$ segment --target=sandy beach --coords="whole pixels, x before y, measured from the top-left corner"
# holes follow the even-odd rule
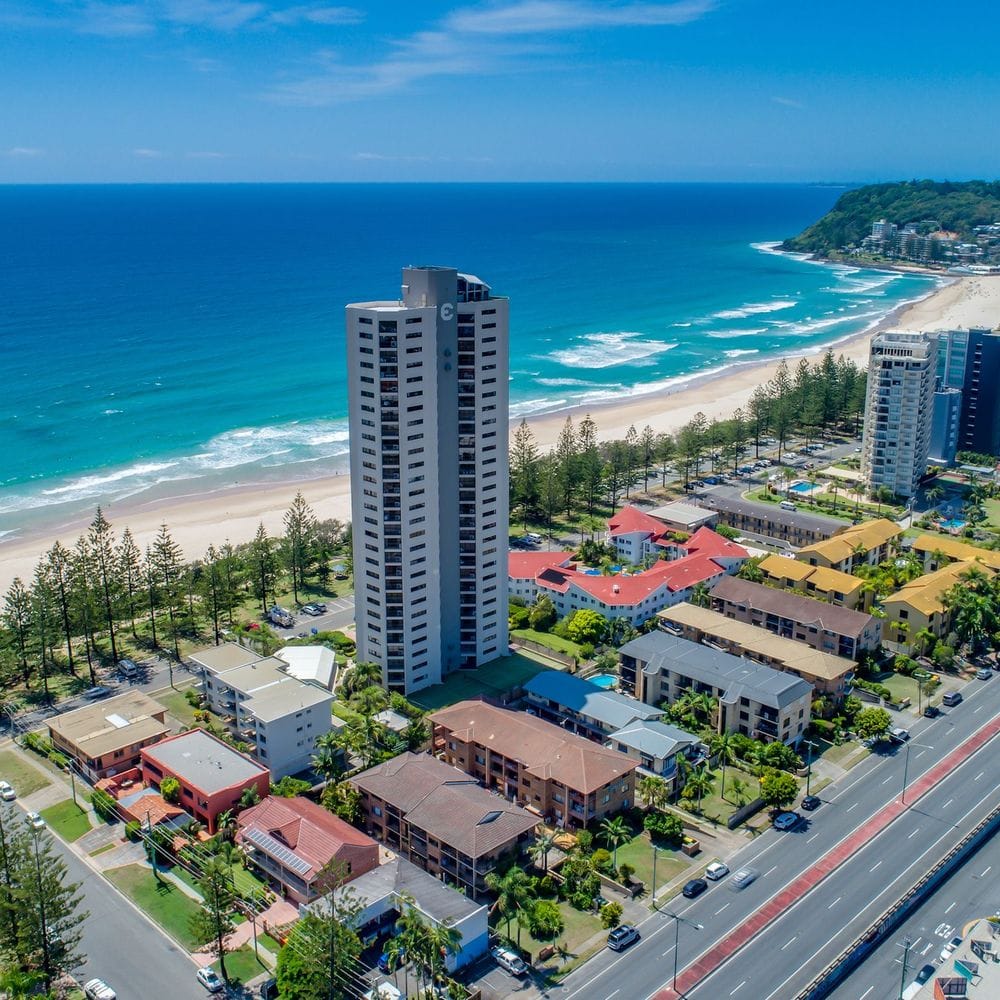
[[[117,531],[129,525],[141,548],[150,542],[164,521],[188,558],[202,556],[209,544],[249,541],[261,521],[272,534],[282,532],[282,515],[299,488],[320,518],[350,519],[349,477],[340,475],[277,486],[256,487],[243,484],[203,496],[117,504],[107,512]],[[621,438],[632,423],[640,430],[648,424],[657,432],[676,430],[699,412],[722,419],[748,402],[756,386],[771,379],[780,359],[722,368],[719,372],[679,380],[674,390],[544,415],[528,420],[543,451],[552,446],[569,412],[577,420],[588,411],[596,422],[601,439]],[[1000,277],[959,278],[917,302],[900,308],[869,330],[832,346],[835,352],[865,365],[871,337],[880,329],[926,330],[1000,326]],[[29,582],[39,557],[54,543],[56,537],[27,537],[0,544],[0,586],[4,591],[17,575]],[[58,538],[69,547],[87,526],[87,520],[65,525]],[[801,354],[788,359],[793,367]]]

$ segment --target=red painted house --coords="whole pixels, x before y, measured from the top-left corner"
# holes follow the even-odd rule
[[[167,738],[141,751],[141,768],[143,779],[152,787],[159,788],[164,778],[175,777],[180,785],[179,805],[207,828],[209,833],[215,833],[216,820],[220,813],[233,809],[248,788],[255,788],[262,799],[269,794],[270,772],[262,765],[200,729],[195,729]]]

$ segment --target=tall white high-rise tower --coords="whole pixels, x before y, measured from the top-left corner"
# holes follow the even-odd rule
[[[508,299],[491,296],[490,288],[477,278],[445,267],[405,267],[400,300],[350,304],[346,310],[351,451],[352,507],[358,660],[379,663],[387,688],[407,694],[437,683],[453,670],[476,667],[507,653],[508,456]]]

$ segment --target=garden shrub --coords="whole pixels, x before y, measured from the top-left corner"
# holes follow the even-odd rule
[[[564,928],[564,921],[557,905],[551,901],[542,899],[536,902],[528,914],[528,923],[531,934],[538,940],[550,940],[560,934]]]

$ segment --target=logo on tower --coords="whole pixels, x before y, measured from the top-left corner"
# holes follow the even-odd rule
[[[447,322],[454,318],[455,308],[453,304],[449,303],[443,303],[440,307],[439,312],[441,320]]]

